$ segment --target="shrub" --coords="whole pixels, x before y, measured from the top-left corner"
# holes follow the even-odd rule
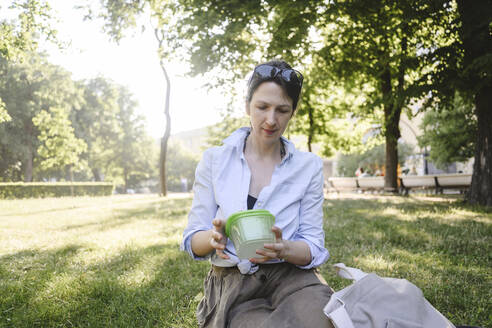
[[[77,182],[73,183],[69,182],[34,182],[30,183],[18,182],[10,182],[6,183],[0,183],[0,198],[37,198],[52,197],[75,196],[103,196],[112,194],[114,187],[111,182]]]

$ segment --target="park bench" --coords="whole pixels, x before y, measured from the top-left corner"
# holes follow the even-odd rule
[[[432,190],[436,193],[443,193],[444,189],[454,189],[459,190],[462,192],[470,187],[472,174],[458,174],[423,175],[412,175],[400,176],[399,179],[400,184],[399,188],[400,194],[408,195],[409,191],[413,189]],[[330,187],[328,191],[344,192],[363,191],[384,191],[384,176],[378,176],[376,177],[361,177],[357,178],[353,177],[330,177],[328,180]]]
[[[374,177],[361,177],[357,178],[358,186],[359,184],[359,189],[362,191],[383,191],[384,189],[384,176],[378,176]]]
[[[471,186],[472,176],[471,174],[443,174],[435,176],[437,180],[436,183],[436,187],[441,194],[444,189],[456,189],[462,192]]]
[[[358,190],[357,178],[353,177],[330,177],[328,180],[331,186],[336,192],[347,191],[354,191]]]
[[[399,177],[400,181],[400,192],[407,195],[411,189],[435,190],[435,193],[443,193],[444,189],[457,189],[462,191],[470,187],[471,183],[471,174],[463,174],[451,174],[429,175],[419,175],[411,176],[413,175]]]
[[[400,193],[407,195],[411,189],[417,189],[428,190],[435,189],[437,194],[436,180],[434,175],[409,175],[405,176],[399,176],[400,184]]]

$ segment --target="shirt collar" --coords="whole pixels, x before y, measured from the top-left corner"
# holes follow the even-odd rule
[[[244,146],[244,141],[247,135],[250,133],[251,129],[250,127],[242,127],[233,132],[230,136],[223,140],[223,143],[239,150],[240,158],[244,158],[243,148]],[[295,147],[293,143],[286,138],[282,136],[280,136],[285,146],[286,154],[282,160],[280,164],[281,165],[288,159],[293,156],[295,151]]]

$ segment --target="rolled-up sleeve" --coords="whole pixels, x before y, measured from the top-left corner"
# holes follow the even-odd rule
[[[292,240],[301,240],[307,243],[311,252],[311,262],[305,266],[297,266],[303,269],[309,269],[323,264],[329,257],[328,250],[324,247],[325,237],[323,226],[323,203],[324,199],[323,188],[323,166],[321,158],[317,158],[316,163],[316,169],[305,194],[301,201],[299,219],[299,227]]]
[[[196,232],[209,230],[213,227],[212,223],[217,211],[217,207],[212,182],[212,155],[213,149],[209,149],[204,152],[203,157],[197,166],[195,173],[195,181],[193,187],[194,196],[191,209],[188,216],[188,224],[183,233],[183,239],[180,246],[181,250],[186,251],[196,260],[203,260],[208,259],[209,256],[201,257],[195,255],[192,250],[191,245],[191,241],[192,237]]]

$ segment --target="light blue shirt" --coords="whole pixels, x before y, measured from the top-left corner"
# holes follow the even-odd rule
[[[212,220],[217,217],[225,220],[235,212],[247,210],[247,199],[251,177],[251,173],[243,152],[245,139],[251,128],[240,128],[223,141],[223,146],[207,149],[197,167],[193,189],[194,195],[191,210],[188,217],[188,225],[183,234],[181,249],[187,251],[194,259],[201,260],[209,258],[214,265],[228,267],[237,265],[242,274],[257,272],[258,266],[247,260],[239,260],[232,241],[228,240],[225,251],[231,259],[225,260],[213,253],[205,257],[198,257],[192,252],[191,243],[192,235],[197,232],[213,229]],[[296,150],[293,143],[282,137],[286,150],[286,154],[275,168],[269,185],[261,190],[253,209],[266,209],[275,216],[275,225],[282,229],[283,239],[306,242],[310,249],[312,260],[308,265],[299,267],[305,269],[319,266],[328,259],[329,254],[324,245],[323,216],[323,169],[322,160],[314,154]],[[267,263],[277,263],[281,260],[272,260]]]

